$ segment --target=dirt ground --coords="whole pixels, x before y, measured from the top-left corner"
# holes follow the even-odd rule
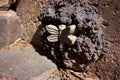
[[[110,46],[106,55],[104,58],[96,62],[95,65],[93,62],[90,66],[93,73],[94,72],[100,79],[101,80],[120,80],[120,57],[119,59],[120,55],[120,5],[119,7],[120,3],[119,0],[101,0],[97,3],[99,3],[100,8],[103,18],[107,21],[109,26],[107,27],[105,31],[105,35],[107,40],[110,41]]]

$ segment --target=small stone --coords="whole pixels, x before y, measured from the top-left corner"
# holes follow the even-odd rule
[[[90,53],[84,53],[87,59],[90,60],[92,59],[90,55],[88,54]]]
[[[12,4],[16,2],[16,0],[0,0],[0,11],[3,10],[8,10],[11,5]]]
[[[92,78],[84,78],[84,80],[95,80]]]
[[[98,55],[94,53],[94,57],[93,58],[95,61],[99,59]]]
[[[10,10],[11,11],[0,11],[0,48],[1,48],[12,43],[16,40],[21,37],[21,24],[20,19],[16,14],[14,11]]]

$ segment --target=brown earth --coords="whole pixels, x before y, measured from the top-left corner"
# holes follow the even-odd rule
[[[90,65],[91,69],[91,70],[94,74],[95,72],[97,76],[102,80],[120,80],[120,57],[119,59],[120,55],[120,5],[119,7],[120,3],[119,0],[102,0],[98,1],[101,11],[103,18],[106,19],[107,23],[108,21],[109,27],[107,27],[105,31],[106,38],[109,42],[110,40],[110,46],[107,53],[106,52],[106,56],[102,59],[96,62],[97,63],[93,63]]]

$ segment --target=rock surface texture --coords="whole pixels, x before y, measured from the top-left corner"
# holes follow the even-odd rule
[[[21,24],[20,19],[16,14],[14,11],[10,10],[8,11],[0,11],[0,48],[1,48],[12,43],[16,40],[21,37]]]
[[[22,28],[22,35],[23,39],[25,39],[27,41],[31,42],[34,35],[37,29],[40,24],[39,19],[38,21],[39,11],[40,13],[39,9],[40,3],[43,1],[41,0],[19,0],[19,1],[16,8],[16,12],[21,19],[22,25],[23,25]]]
[[[47,75],[44,75],[46,73],[47,74],[47,72],[49,72],[50,73],[51,72],[52,73],[53,70],[55,70],[56,69],[56,65],[54,63],[53,64],[51,60],[49,60],[46,57],[38,55],[40,54],[35,51],[35,49],[31,45],[26,45],[26,46],[24,46],[24,47],[22,46],[22,47],[13,47],[13,48],[3,51],[0,52],[0,72],[1,74],[6,74],[6,75],[9,75],[9,76],[7,76],[9,78],[9,76],[11,76],[11,79],[13,77],[13,80],[14,80],[15,77],[15,80],[31,80],[31,79],[33,80],[32,78],[33,78],[39,75],[41,75],[41,74],[45,76]],[[52,71],[49,72],[49,70],[52,70]],[[39,78],[39,80],[43,80]],[[44,72],[46,72],[44,73]],[[50,74],[49,74],[50,75]],[[41,77],[42,78],[42,77]],[[4,80],[4,79],[3,79]],[[8,79],[7,80],[8,80]]]
[[[11,5],[15,4],[16,0],[0,0],[0,11],[3,10],[8,10],[9,9]]]
[[[52,55],[56,61],[64,65],[65,67],[80,71],[87,63],[98,60],[104,52],[103,52],[107,46],[107,42],[106,40],[105,42],[103,29],[104,25],[104,21],[102,17],[100,16],[99,11],[96,6],[92,4],[89,0],[50,0],[41,6],[40,15],[42,17],[40,17],[43,27],[40,32],[41,41],[41,45],[45,52],[48,51],[47,53]]]

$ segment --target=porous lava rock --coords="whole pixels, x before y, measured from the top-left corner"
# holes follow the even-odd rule
[[[108,45],[107,42],[104,37],[103,27],[105,26],[104,23],[105,23],[102,17],[100,16],[99,11],[97,8],[97,4],[94,4],[88,0],[48,0],[46,3],[41,6],[40,11],[40,19],[42,23],[42,27],[40,31],[41,45],[42,48],[46,55],[51,55],[53,56],[53,60],[59,63],[68,68],[70,68],[79,71],[83,70],[86,64],[90,63],[91,61],[95,61],[101,58],[101,57],[104,53],[105,49],[107,46]],[[66,28],[62,27],[64,29],[60,30],[62,29],[59,27],[64,25],[65,27]]]

